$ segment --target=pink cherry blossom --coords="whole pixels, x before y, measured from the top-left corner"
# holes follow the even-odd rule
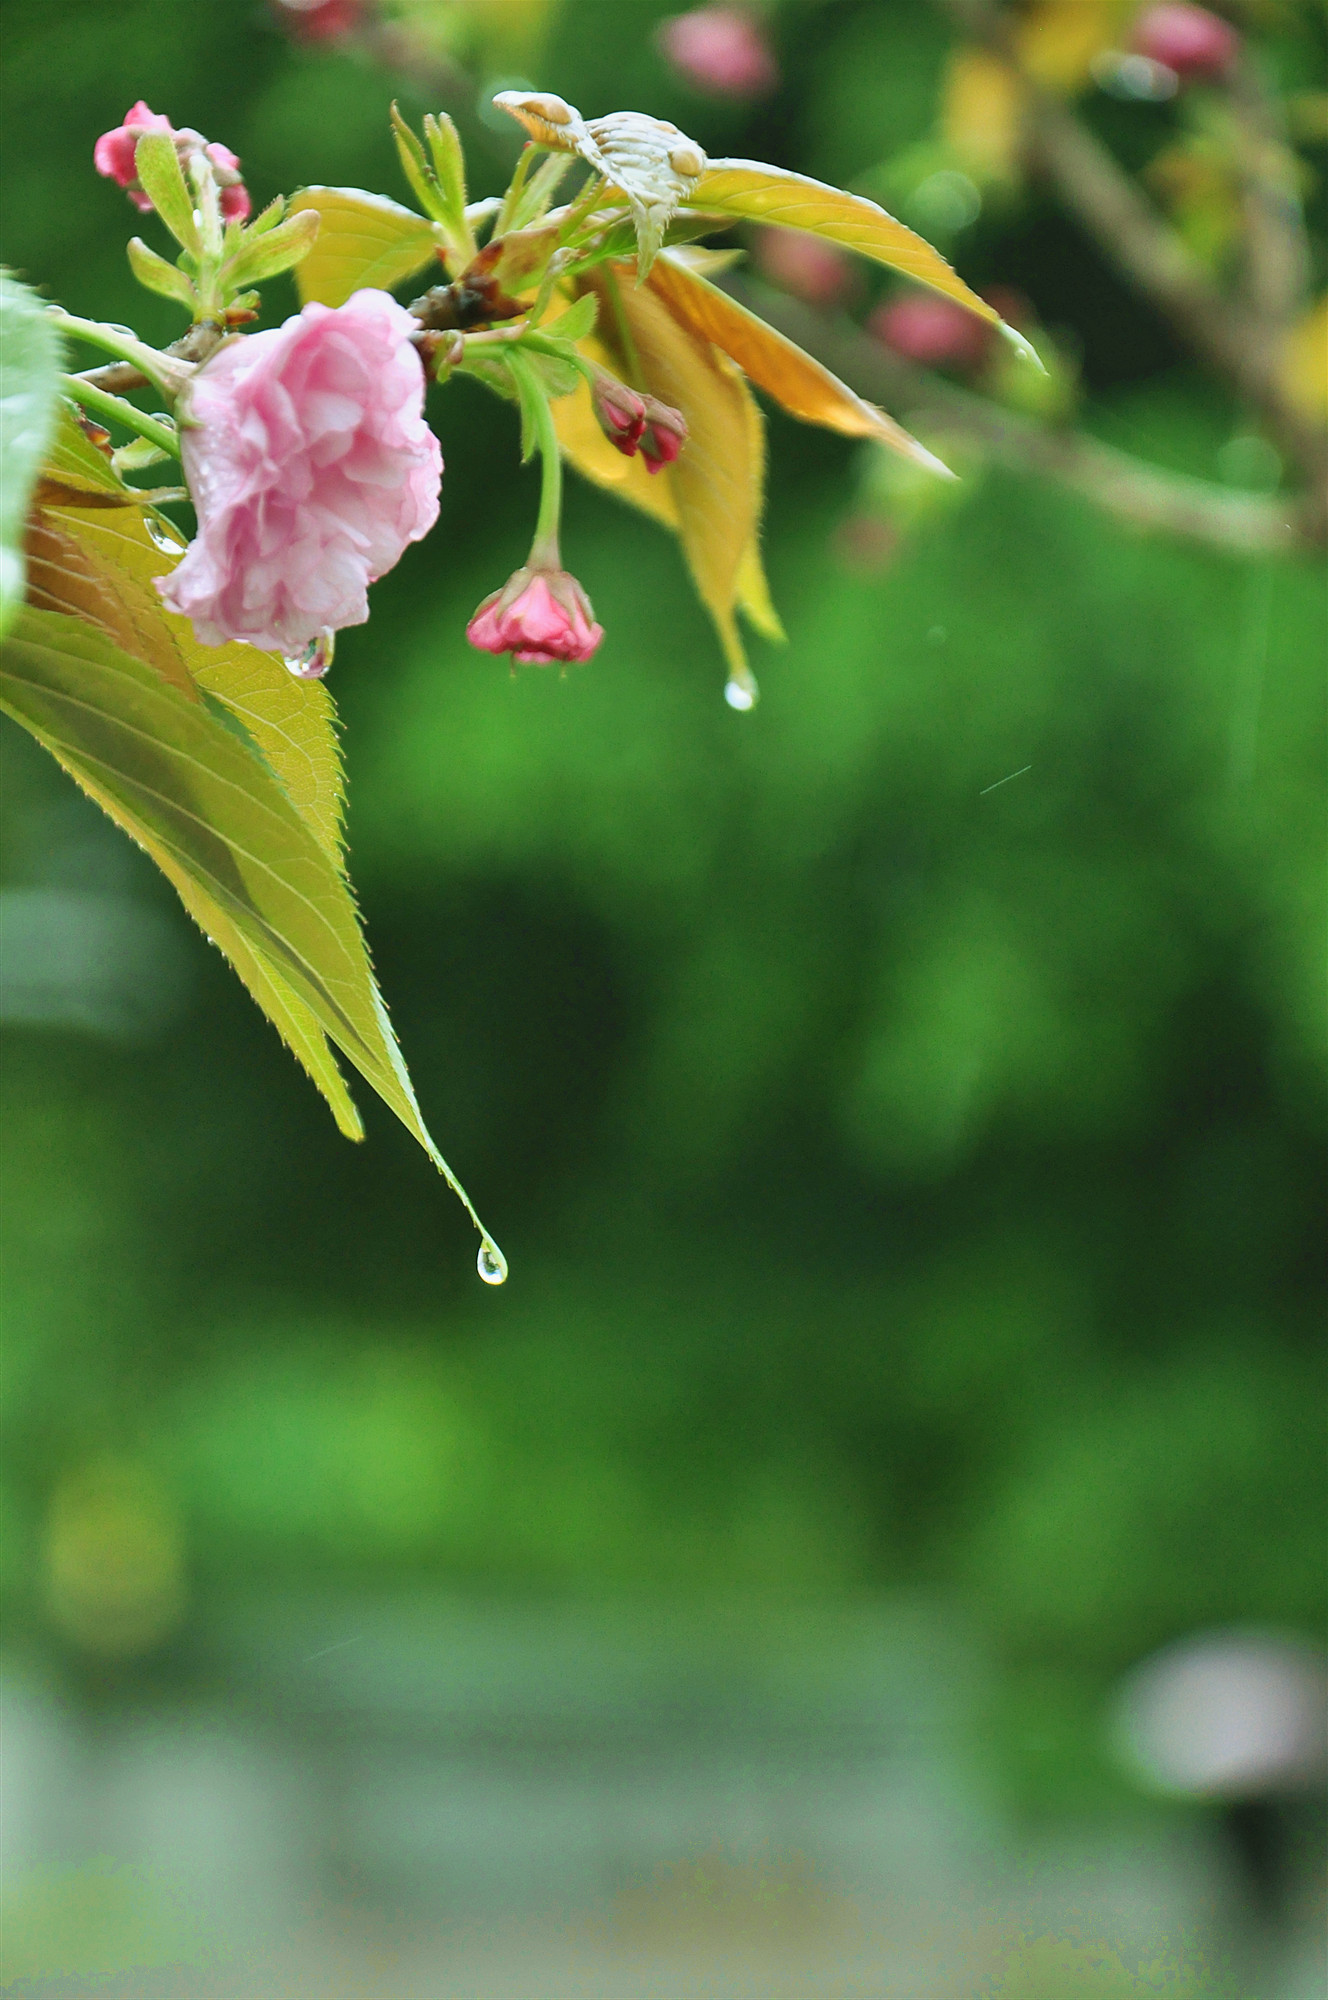
[[[281,327],[227,342],[202,366],[186,392],[181,438],[185,470],[198,518],[198,535],[175,571],[157,584],[168,607],[189,617],[201,642],[212,645],[235,639],[293,656],[328,632],[367,620],[367,585],[395,566],[408,543],[421,539],[437,519],[442,462],[439,447],[423,418],[424,372],[411,338],[417,322],[385,292],[364,288],[335,310],[313,302]]]
[[[779,82],[779,66],[760,26],[750,14],[738,7],[715,6],[699,8],[663,21],[658,33],[659,46],[674,68],[697,89],[716,95],[742,99],[768,94]]]
[[[593,607],[580,584],[568,572],[527,566],[515,572],[503,589],[482,601],[467,628],[467,638],[476,648],[497,654],[511,653],[516,663],[541,665],[590,659],[603,637],[603,627],[594,621]]]
[[[181,164],[187,170],[190,158],[203,153],[213,166],[218,186],[222,219],[244,221],[251,211],[250,198],[240,175],[240,161],[233,151],[221,143],[209,142],[193,128],[175,129],[167,116],[154,113],[141,99],[125,114],[122,124],[99,137],[94,148],[94,165],[98,173],[117,182],[141,212],[151,212],[152,202],[137,184],[136,146],[145,133],[164,133],[173,138]]]

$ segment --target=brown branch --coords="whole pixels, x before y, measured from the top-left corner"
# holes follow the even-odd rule
[[[1064,203],[1126,276],[1148,295],[1205,361],[1223,375],[1265,420],[1280,445],[1296,460],[1315,490],[1315,505],[1328,515],[1328,436],[1287,401],[1279,382],[1280,342],[1269,338],[1263,321],[1223,293],[1112,155],[1065,103],[1048,93],[1022,66],[1006,14],[987,0],[941,0],[963,29],[1001,58],[1018,75],[1026,96],[1030,148],[1035,161],[1048,173]]]
[[[168,355],[186,361],[200,363],[208,358],[225,336],[227,329],[210,319],[195,324],[163,351]],[[116,362],[81,372],[78,378],[91,386],[119,394],[147,386],[147,378],[130,363]]]
[[[1227,488],[1158,468],[1084,434],[1043,424],[968,392],[899,357],[844,319],[831,320],[794,300],[762,291],[758,300],[741,281],[729,281],[726,288],[780,331],[811,352],[861,394],[880,403],[923,431],[947,430],[973,440],[998,463],[1017,470],[1034,472],[1075,490],[1135,529],[1176,534],[1242,557],[1263,557],[1303,550],[1315,540],[1314,523],[1293,500]]]

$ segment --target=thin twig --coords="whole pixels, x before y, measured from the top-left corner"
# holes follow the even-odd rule
[[[1313,525],[1295,501],[1227,488],[1158,468],[1084,434],[1043,424],[964,390],[899,357],[844,319],[832,320],[791,299],[762,291],[758,299],[742,282],[728,280],[725,287],[768,322],[808,350],[863,395],[886,406],[917,428],[954,432],[974,441],[999,464],[1048,477],[1078,492],[1134,528],[1180,535],[1246,558],[1285,554],[1313,545]]]

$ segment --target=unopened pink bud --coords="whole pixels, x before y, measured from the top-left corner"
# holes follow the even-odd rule
[[[942,296],[918,293],[900,297],[875,309],[867,323],[869,333],[898,354],[929,367],[952,367],[971,372],[986,358],[992,335],[991,325]]]
[[[650,395],[643,398],[646,422],[640,438],[639,448],[648,473],[656,473],[664,466],[676,460],[688,437],[688,426],[681,412]]]
[[[143,100],[139,100],[127,111],[121,125],[101,135],[94,146],[94,165],[97,173],[116,182],[123,189],[130,191],[136,179],[135,151],[139,140],[146,132],[174,133],[168,116],[153,113]],[[141,194],[130,194],[136,205],[146,212],[151,209],[151,202]]]
[[[593,607],[580,584],[566,571],[525,566],[512,575],[507,584],[482,602],[467,627],[467,638],[474,647],[496,654],[510,653],[517,663],[542,665],[583,661],[591,657],[603,638],[603,629],[594,619]]]
[[[847,256],[835,246],[815,236],[797,230],[773,227],[761,229],[756,243],[756,262],[763,277],[808,304],[825,308],[843,303],[854,289],[855,273]]]
[[[1160,4],[1146,8],[1135,23],[1130,45],[1136,53],[1165,66],[1181,78],[1218,77],[1228,70],[1242,43],[1236,28],[1204,7],[1190,4]]]
[[[605,370],[597,371],[592,389],[592,406],[601,430],[613,445],[626,456],[635,456],[646,424],[646,404],[643,398]]]
[[[697,89],[715,95],[742,99],[767,95],[780,81],[778,64],[760,25],[742,8],[717,6],[700,8],[663,21],[657,34],[660,48],[674,68]]]

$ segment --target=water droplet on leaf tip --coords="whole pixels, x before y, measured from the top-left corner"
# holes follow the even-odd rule
[[[482,1281],[491,1286],[503,1285],[508,1276],[508,1266],[505,1257],[496,1244],[486,1239],[481,1245],[477,1257],[477,1271]]]
[[[335,633],[326,629],[318,639],[312,642],[299,654],[283,656],[285,666],[294,677],[307,680],[322,678],[333,661],[335,646]]]
[[[144,525],[149,538],[157,549],[164,553],[176,555],[182,552],[186,546],[185,540],[164,522],[154,518],[151,514],[144,514]]]
[[[758,690],[754,681],[734,678],[728,681],[724,690],[725,701],[734,710],[740,712],[750,711],[755,705],[758,698]]]

